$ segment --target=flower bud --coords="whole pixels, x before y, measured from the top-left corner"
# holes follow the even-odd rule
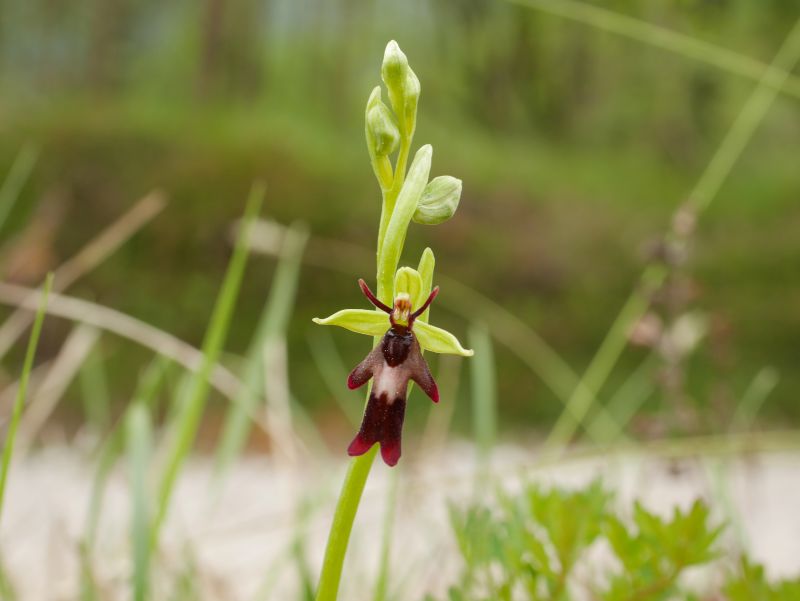
[[[376,156],[386,156],[391,154],[398,149],[400,138],[400,133],[394,116],[385,104],[378,99],[367,112],[366,121],[368,141],[372,146],[372,150]]]
[[[396,42],[392,40],[387,45],[381,70],[382,78],[387,88],[392,108],[400,121],[400,125],[406,134],[411,135],[415,128],[417,106],[420,93],[420,84],[418,78],[408,64],[407,57],[400,49]]]
[[[365,111],[365,132],[368,151],[376,177],[382,189],[386,190],[392,185],[393,177],[392,167],[388,155],[397,145],[397,141],[392,139],[399,137],[396,121],[391,113],[381,99],[381,86],[376,86],[370,94]]]
[[[412,219],[417,223],[429,225],[434,225],[444,222],[453,216],[459,204],[462,188],[462,180],[449,176],[438,176],[430,181],[426,186],[418,203]]]
[[[402,114],[404,121],[405,131],[412,136],[415,128],[417,108],[419,98],[421,90],[420,82],[413,70],[409,67],[406,75],[404,89],[404,105]]]
[[[388,90],[392,106],[398,115],[403,115],[403,90],[405,86],[406,76],[408,69],[408,61],[406,56],[399,47],[396,41],[392,40],[386,46],[383,62],[381,69],[381,76]]]

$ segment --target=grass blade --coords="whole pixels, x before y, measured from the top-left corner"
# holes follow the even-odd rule
[[[54,293],[63,291],[87,273],[91,271],[112,254],[164,208],[166,201],[160,192],[154,191],[143,198],[129,210],[91,240],[78,252],[58,267],[54,273]],[[30,313],[19,308],[11,314],[0,327],[0,359],[6,354],[30,323]]]
[[[749,97],[739,114],[688,197],[687,203],[679,209],[698,216],[706,209],[714,199],[761,122],[767,113],[778,92],[776,88],[768,85],[768,78],[778,72],[778,82],[783,84],[800,57],[800,20],[798,20],[777,53],[773,62]],[[629,297],[587,368],[580,385],[571,396],[545,444],[547,450],[558,455],[580,426],[593,405],[597,395],[626,346],[629,327],[642,315],[649,304],[650,294],[661,286],[668,273],[665,265],[653,263],[644,271],[639,283]]]
[[[463,358],[453,355],[441,355],[438,359],[438,372],[436,377],[441,393],[441,399],[439,406],[431,408],[419,445],[421,456],[436,456],[444,447],[451,427],[459,396],[459,390]]]
[[[100,437],[101,433],[106,432],[111,423],[110,402],[110,396],[107,377],[99,353],[95,350],[81,368],[78,377],[86,420],[93,435]]]
[[[29,376],[32,368],[45,314],[49,292],[52,286],[53,278],[52,274],[48,274],[44,284],[44,288],[36,314],[28,344],[19,386],[3,449],[2,460],[0,467],[0,518],[2,513],[5,489],[13,451],[16,434],[24,406]]]
[[[161,355],[168,357],[192,372],[197,372],[203,364],[203,354],[200,350],[167,332],[114,309],[77,298],[59,294],[51,293],[48,306],[48,314],[62,318],[87,324],[134,342]],[[26,287],[0,282],[0,303],[35,309],[38,292]],[[235,401],[241,384],[238,378],[224,366],[218,364],[213,366],[209,381],[220,393]]]
[[[7,219],[18,199],[24,185],[30,176],[37,160],[38,152],[32,145],[25,145],[19,152],[6,177],[0,190],[0,229],[1,231]]]
[[[12,585],[11,580],[8,575],[1,557],[0,559],[0,599],[3,601],[16,601],[18,597]]]
[[[497,405],[496,382],[493,347],[489,332],[485,324],[471,326],[469,332],[469,339],[471,347],[476,351],[470,366],[472,389],[473,424],[480,462],[484,468],[488,461],[496,436],[496,419]]]
[[[262,381],[265,376],[263,358],[264,350],[271,339],[285,339],[286,331],[295,301],[302,260],[302,256],[308,236],[306,226],[294,225],[286,231],[282,244],[279,262],[270,288],[270,292],[248,352],[242,389],[237,401],[229,407],[225,420],[221,441],[217,450],[215,470],[216,485],[220,484],[222,478],[244,446],[250,431],[250,415],[258,410],[258,400],[262,397]]]
[[[743,395],[734,413],[732,420],[732,425],[740,430],[746,430],[752,427],[758,413],[769,395],[777,385],[779,380],[779,375],[777,370],[772,367],[763,367],[755,376]]]
[[[96,537],[100,518],[102,514],[102,504],[105,486],[111,471],[124,450],[124,429],[117,427],[105,440],[99,452],[98,466],[93,480],[83,542],[86,555],[90,556]],[[164,381],[170,362],[168,358],[158,355],[149,365],[140,378],[131,406],[143,405],[153,411],[154,401]],[[128,418],[128,412],[121,418],[124,424]]]
[[[351,425],[357,428],[360,423],[363,412],[363,402],[358,395],[342,384],[346,382],[349,371],[341,356],[330,332],[324,328],[312,328],[308,337],[308,346],[312,358],[330,395],[335,399],[343,414]]]
[[[756,59],[696,38],[598,6],[575,0],[507,0],[511,3],[549,13],[567,19],[583,23],[601,30],[606,31],[689,58],[758,82],[768,69],[768,65]],[[779,70],[773,70],[766,80],[766,84],[778,91],[782,90],[796,98],[800,98],[800,78]],[[785,84],[780,79],[785,75],[789,75]]]
[[[600,434],[600,438],[593,441],[608,444],[619,442],[627,438],[624,429],[644,403],[651,397],[656,388],[654,372],[657,361],[655,355],[650,354],[641,363],[610,398],[607,404],[608,413],[602,415],[596,412],[591,419],[594,424],[593,429]],[[612,416],[611,420],[605,419],[605,415]]]
[[[131,537],[133,563],[132,584],[134,601],[144,601],[148,597],[150,552],[149,521],[147,474],[153,444],[150,417],[147,409],[143,403],[137,402],[130,410],[125,422],[126,444],[129,467],[132,506]]]
[[[215,306],[202,348],[203,354],[201,367],[193,378],[191,391],[183,408],[178,416],[173,440],[167,456],[167,464],[159,486],[155,519],[153,523],[151,544],[156,547],[161,526],[166,516],[177,477],[194,441],[201,420],[209,390],[209,377],[222,349],[233,313],[234,306],[243,277],[248,255],[248,240],[251,226],[259,211],[265,191],[263,185],[259,184],[253,187],[248,201],[243,224]]]
[[[17,453],[25,453],[31,446],[39,433],[57,407],[65,392],[94,346],[99,335],[99,331],[84,324],[78,324],[68,335],[52,365],[40,383],[32,390],[27,409],[19,424],[18,434]]]

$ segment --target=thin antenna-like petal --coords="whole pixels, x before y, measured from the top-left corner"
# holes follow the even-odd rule
[[[363,294],[367,297],[370,302],[379,309],[389,314],[392,314],[392,309],[378,299],[372,292],[366,283],[363,279],[359,279],[358,282]]]

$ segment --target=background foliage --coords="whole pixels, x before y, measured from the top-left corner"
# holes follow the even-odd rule
[[[309,317],[325,313],[333,297],[358,302],[355,277],[369,275],[370,259],[340,258],[323,239],[346,240],[366,249],[374,244],[372,224],[380,206],[366,169],[360,119],[385,40],[397,38],[423,81],[425,102],[417,137],[436,146],[435,173],[462,173],[466,188],[459,217],[437,229],[437,255],[442,271],[500,303],[533,327],[573,366],[585,366],[669,220],[731,123],[755,83],[717,68],[551,14],[562,2],[537,2],[539,8],[479,0],[388,2],[257,0],[187,2],[84,0],[67,3],[10,0],[0,6],[0,164],[10,166],[22,145],[33,143],[40,157],[4,229],[3,279],[33,283],[155,185],[165,189],[172,200],[164,214],[77,286],[74,292],[128,312],[199,345],[212,298],[229,256],[228,223],[239,216],[249,185],[258,176],[268,183],[265,213],[283,224],[303,219],[313,233],[300,282],[300,296],[288,330],[292,371],[310,363]],[[797,97],[781,95],[700,227],[680,287],[678,313],[699,310],[706,339],[682,366],[685,430],[718,430],[760,369],[774,366],[780,379],[764,410],[772,420],[797,420],[798,258],[796,233],[800,218],[795,143],[800,133]],[[769,62],[795,18],[796,5],[789,0],[685,2],[615,0],[602,6]],[[498,346],[497,363],[502,419],[541,424],[558,413],[553,396],[512,353]],[[231,350],[247,347],[274,263],[268,259],[249,271],[231,331]],[[132,365],[145,365],[147,358],[104,339],[113,396],[123,400],[134,387]],[[647,414],[676,407],[668,370],[657,359],[646,374],[652,385]],[[295,378],[299,402],[327,414],[331,399],[319,376]],[[609,382],[609,396],[651,351],[630,347]],[[409,257],[431,242],[429,230],[420,227],[409,241]],[[349,337],[339,337],[347,364],[360,353]],[[656,426],[641,416],[634,425],[645,433]],[[53,332],[42,341],[52,354],[58,338]],[[444,326],[459,330],[458,321],[443,313]],[[24,241],[30,227],[36,232],[35,249]],[[342,278],[331,266],[353,275]]]

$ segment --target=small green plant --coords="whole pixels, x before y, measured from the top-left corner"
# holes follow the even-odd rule
[[[432,155],[431,145],[421,146],[405,173],[415,128],[420,82],[396,42],[392,41],[386,47],[381,72],[392,108],[383,103],[381,86],[373,88],[366,105],[365,130],[368,154],[383,197],[377,242],[377,293],[373,294],[365,282],[360,280],[361,289],[376,309],[344,309],[327,318],[313,320],[320,325],[335,325],[373,337],[373,351],[350,374],[348,385],[354,389],[372,380],[367,395],[368,401],[361,428],[348,450],[354,457],[347,472],[331,528],[316,597],[318,601],[331,601],[337,598],[343,563],[354,519],[379,443],[384,461],[394,466],[400,458],[400,439],[409,379],[415,381],[434,401],[438,401],[438,389],[422,356],[422,350],[468,356],[473,352],[463,348],[453,334],[429,324],[430,304],[439,290],[433,287],[434,254],[426,248],[416,269],[406,267],[398,268],[410,221],[434,226],[453,216],[460,198],[461,181],[447,175],[429,180]],[[390,158],[397,153],[394,166]]]
[[[724,525],[713,525],[708,506],[699,500],[686,510],[674,509],[668,520],[651,512],[636,501],[630,516],[617,513],[612,494],[596,481],[586,487],[573,491],[530,484],[514,496],[501,492],[493,504],[475,504],[463,509],[450,507],[451,525],[464,562],[458,583],[450,587],[446,599],[450,601],[487,601],[507,600],[554,601],[584,598],[606,601],[664,601],[671,599],[750,601],[792,601],[800,598],[800,580],[771,584],[766,580],[763,569],[743,557],[737,570],[726,572],[719,541]],[[689,591],[681,579],[688,569],[700,566],[724,571],[721,590]]]
[[[724,593],[730,601],[794,601],[800,598],[800,578],[793,580],[785,580],[772,584],[767,580],[763,566],[753,563],[746,558],[741,558],[737,573],[731,575],[724,587]]]

